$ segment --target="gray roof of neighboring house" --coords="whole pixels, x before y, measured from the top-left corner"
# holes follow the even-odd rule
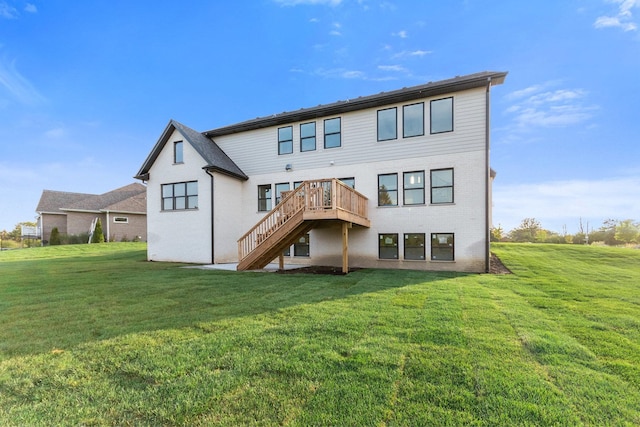
[[[80,193],[74,193],[58,191],[44,190],[36,209],[37,213],[51,213],[60,214],[69,211],[86,211],[99,212],[103,211],[137,213],[146,213],[146,187],[139,183],[133,183],[100,195]]]
[[[296,111],[286,112],[265,117],[254,119],[204,132],[206,136],[213,138],[219,136],[294,122],[341,114],[347,112],[376,107],[419,99],[427,97],[432,97],[470,89],[502,84],[508,72],[499,72],[485,71],[477,73],[401,89],[332,103],[309,108],[303,108]]]
[[[215,142],[204,135],[174,120],[170,120],[162,135],[143,164],[143,165],[135,177],[136,179],[147,180],[149,176],[149,172],[153,164],[164,147],[174,130],[178,130],[183,136],[186,141],[196,150],[206,163],[203,167],[203,169],[216,171],[243,180],[249,179],[244,173],[224,152]]]

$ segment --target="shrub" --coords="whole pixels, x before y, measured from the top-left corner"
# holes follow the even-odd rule
[[[99,218],[98,217],[94,231],[92,236],[91,243],[103,243],[105,242],[105,238],[103,232],[101,222]]]
[[[54,227],[51,232],[49,242],[50,245],[59,245],[61,244],[61,240],[59,231],[57,227]]]

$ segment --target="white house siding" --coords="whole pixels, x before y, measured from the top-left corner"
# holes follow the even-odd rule
[[[148,259],[155,261],[167,261],[201,263],[211,263],[211,225],[210,214],[211,196],[210,177],[202,168],[205,164],[202,158],[178,131],[174,131],[156,160],[150,170],[147,188],[147,221],[148,243]],[[186,210],[162,211],[161,184],[198,181],[198,209]],[[184,160],[183,164],[174,164],[173,153],[173,144],[177,141],[184,141],[183,148]]]
[[[288,182],[293,189],[293,182],[310,179],[355,177],[355,188],[369,198],[370,229],[354,227],[349,234],[349,258],[351,267],[366,267],[469,271],[483,271],[485,264],[486,236],[485,197],[485,89],[478,89],[454,93],[454,132],[431,135],[429,127],[429,99],[425,99],[425,136],[402,138],[402,106],[412,104],[416,101],[348,113],[341,115],[342,147],[329,149],[323,149],[323,124],[325,117],[316,119],[316,151],[300,152],[300,124],[308,121],[293,123],[294,154],[277,155],[277,126],[215,138],[216,142],[251,179],[242,184],[243,190],[239,193],[242,208],[238,217],[239,229],[234,241],[264,216],[266,212],[258,212],[258,185],[271,184],[275,203],[275,184]],[[292,252],[287,262],[305,264],[341,265],[341,247],[340,226],[311,230],[310,258],[294,257]],[[430,205],[429,179],[430,169],[454,168],[454,204],[442,205]],[[402,172],[425,171],[425,204],[418,206],[402,206]],[[455,262],[430,261],[430,233],[455,233]],[[399,207],[377,207],[378,174],[398,173]],[[398,139],[377,142],[377,110],[394,106],[398,108]],[[403,260],[403,233],[425,233],[426,261]],[[378,233],[398,233],[399,260],[378,260]],[[287,164],[293,165],[291,171],[284,170]]]

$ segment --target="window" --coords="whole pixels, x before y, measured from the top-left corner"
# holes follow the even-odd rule
[[[436,100],[431,101],[431,134],[433,134],[453,131],[453,97]]]
[[[424,103],[416,103],[418,104],[407,105],[403,106],[403,137],[407,138],[408,137],[419,136],[424,135]]]
[[[431,236],[431,259],[441,261],[454,261],[454,233],[432,233]]]
[[[283,191],[289,191],[290,187],[290,183],[280,183],[275,185],[275,186],[276,206],[281,200]]]
[[[301,186],[303,182],[304,181],[295,181],[294,184],[294,190]]]
[[[377,140],[380,141],[396,139],[397,137],[397,110],[396,107],[382,110],[378,110],[377,115],[377,127],[378,133]]]
[[[350,177],[348,178],[339,178],[340,181],[353,189],[355,189],[355,179],[354,177]]]
[[[174,163],[183,163],[184,160],[183,155],[183,142],[181,141],[176,141],[178,142],[174,142]]]
[[[309,242],[309,232],[299,238],[294,244],[294,256],[303,257],[310,257]]]
[[[308,151],[316,150],[316,122],[311,122],[309,123],[305,123],[300,125],[300,152]]]
[[[270,183],[269,185],[258,185],[258,211],[267,211],[271,210],[272,198],[271,191],[272,191]]]
[[[408,233],[404,235],[404,259],[409,260],[425,260],[425,233]]]
[[[341,118],[337,117],[339,118],[328,119],[324,121],[324,148],[335,148],[341,146]]]
[[[379,259],[398,259],[398,243],[397,245],[398,234],[379,234]]]
[[[418,171],[414,172],[406,172],[403,174],[404,186],[404,204],[406,205],[425,204],[425,194],[424,192],[425,188],[424,171]]]
[[[125,223],[125,224],[129,222],[128,219],[128,217],[121,217],[115,216],[117,217],[113,217],[113,222],[116,223]]]
[[[162,210],[179,210],[194,209],[198,208],[198,192],[197,181],[190,181],[192,182],[187,182],[168,184],[162,184]]]
[[[379,188],[378,193],[378,206],[396,206],[398,203],[398,197],[397,174],[392,174],[378,175],[378,184]]]
[[[431,170],[431,204],[448,203],[453,203],[454,199],[453,188],[454,183],[453,180],[453,169],[441,169],[437,170]]]
[[[278,155],[287,154],[291,154],[293,151],[293,129],[291,125],[287,127],[279,128],[278,131]]]

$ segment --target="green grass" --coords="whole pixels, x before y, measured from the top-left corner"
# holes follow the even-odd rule
[[[0,253],[0,425],[412,425],[542,426],[551,425],[640,425],[640,251],[630,249],[550,245],[495,245],[494,250],[515,274],[503,276],[362,269],[346,276],[286,275],[184,269],[175,264],[145,262],[144,244],[111,244],[24,249]]]

